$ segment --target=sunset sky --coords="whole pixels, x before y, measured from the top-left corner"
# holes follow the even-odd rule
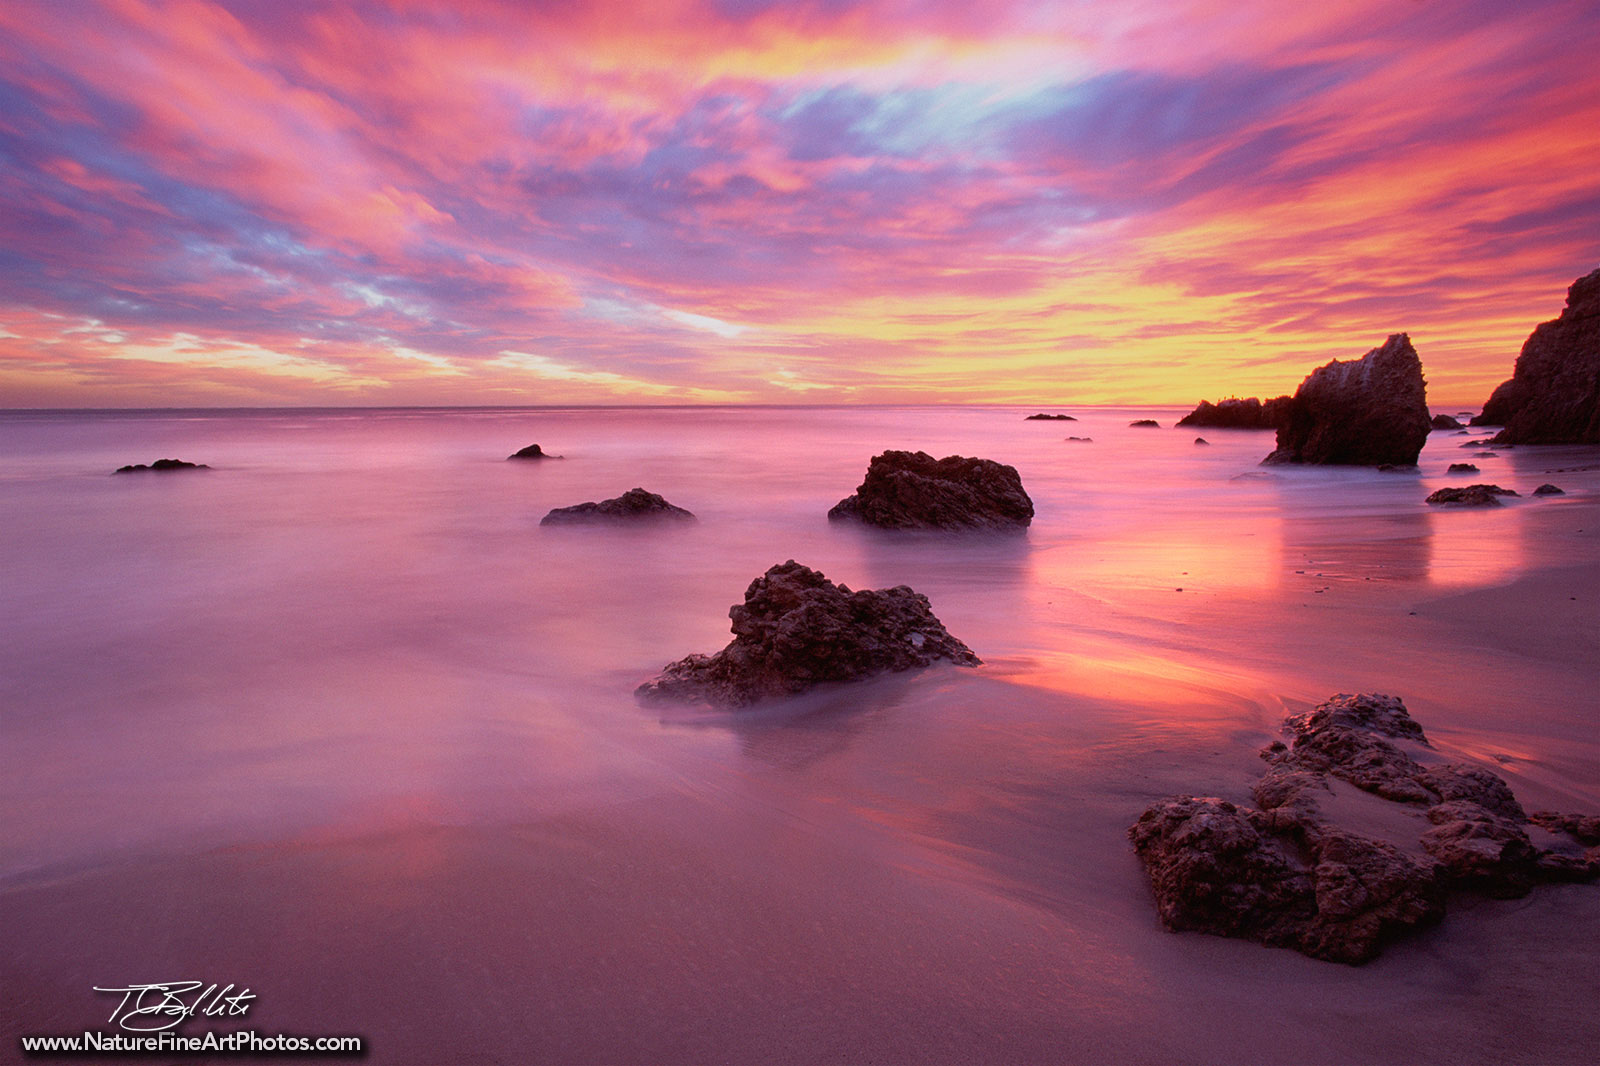
[[[1026,3],[1001,0],[653,0],[647,3],[6,0],[0,17],[0,407],[80,406],[820,402],[1174,403],[1291,391],[1312,367],[1408,331],[1422,356],[1434,405],[1481,405],[1534,325],[1559,313],[1568,283],[1600,265],[1600,21],[1592,0],[1133,0]]]

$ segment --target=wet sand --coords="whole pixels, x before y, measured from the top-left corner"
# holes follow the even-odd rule
[[[1528,518],[1550,552],[1498,586],[1418,599],[1414,585],[1371,582],[1359,569],[1256,600],[1194,591],[1168,647],[1109,666],[1085,633],[1080,660],[1005,659],[974,673],[947,668],[868,683],[744,718],[709,716],[672,727],[731,731],[747,758],[683,769],[670,789],[507,826],[431,826],[148,857],[30,875],[0,888],[7,933],[0,1022],[8,1033],[70,1033],[103,1026],[109,1001],[88,992],[96,984],[191,977],[248,984],[260,996],[248,1019],[257,1032],[364,1035],[374,1062],[1474,1062],[1593,1062],[1600,1053],[1600,887],[1548,886],[1519,901],[1454,900],[1445,922],[1356,969],[1242,942],[1162,931],[1124,830],[1150,800],[1181,791],[1245,799],[1281,715],[1342,689],[1400,693],[1446,757],[1480,759],[1507,778],[1527,806],[1600,812],[1600,711],[1593,686],[1600,513],[1582,500]]]

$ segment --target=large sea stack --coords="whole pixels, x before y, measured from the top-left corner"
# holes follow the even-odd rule
[[[1264,461],[1268,463],[1294,463],[1413,466],[1432,428],[1420,359],[1406,334],[1399,332],[1358,360],[1335,360],[1313,371],[1301,384],[1291,400],[1277,434],[1277,448]]]
[[[888,529],[999,530],[1021,530],[1029,526],[1035,510],[1015,468],[988,459],[950,456],[937,460],[925,453],[890,450],[871,458],[865,479],[854,494],[842,500],[827,512],[830,520],[855,520]]]
[[[1492,441],[1503,444],[1600,443],[1600,268],[1572,283],[1568,290],[1566,306],[1557,319],[1538,325],[1523,346],[1514,366],[1513,376],[1495,390],[1472,425],[1500,425],[1505,427]]]
[[[641,699],[704,702],[723,707],[739,707],[799,693],[820,683],[852,681],[880,673],[924,667],[940,659],[971,667],[981,662],[964,643],[950,635],[932,611],[928,599],[908,587],[854,591],[791,559],[768,570],[748,586],[743,603],[729,608],[734,640],[715,655],[693,654],[673,663],[636,690]]]
[[[1189,426],[1262,430],[1279,428],[1285,421],[1291,400],[1290,396],[1280,396],[1263,402],[1256,397],[1224,399],[1214,404],[1203,399],[1196,408],[1177,422],[1178,427]]]

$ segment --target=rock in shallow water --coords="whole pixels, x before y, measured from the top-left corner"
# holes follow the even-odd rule
[[[1285,719],[1291,743],[1275,742],[1261,753],[1272,766],[1252,790],[1259,810],[1213,798],[1181,797],[1152,804],[1128,832],[1150,878],[1159,914],[1168,928],[1247,938],[1333,961],[1357,963],[1373,958],[1387,941],[1442,918],[1447,891],[1470,890],[1498,897],[1519,897],[1542,881],[1590,880],[1600,873],[1600,848],[1583,846],[1600,839],[1600,819],[1542,812],[1529,819],[1504,780],[1484,768],[1462,765],[1423,765],[1402,746],[1424,753],[1432,746],[1395,696],[1339,694],[1309,713]],[[1388,800],[1401,815],[1382,824],[1409,826],[1412,839],[1385,840],[1351,829],[1326,811],[1334,807],[1335,780]],[[1526,830],[1530,823],[1569,837],[1551,846],[1536,847]]]
[[[749,585],[743,603],[729,608],[734,640],[716,655],[693,654],[668,665],[658,676],[637,688],[639,698],[654,700],[704,701],[716,706],[738,707],[799,693],[820,683],[857,680],[881,673],[928,666],[939,659],[970,667],[981,662],[964,643],[951,636],[933,612],[926,597],[903,585],[883,590],[854,591],[830,581],[822,574],[791,560],[773,567]]]
[[[1565,305],[1558,318],[1538,325],[1525,342],[1515,362],[1512,377],[1497,387],[1472,425],[1500,425],[1505,428],[1493,439],[1498,444],[1600,443],[1600,268],[1570,284]]]
[[[1515,496],[1519,495],[1516,491],[1503,488],[1497,485],[1480,483],[1462,487],[1448,487],[1439,489],[1429,495],[1425,502],[1435,505],[1462,506],[1502,506],[1499,496]]]
[[[117,468],[113,473],[158,472],[164,472],[186,470],[209,469],[208,465],[167,458],[159,459],[148,465],[144,464],[131,464]]]
[[[544,452],[539,444],[535,443],[524,447],[507,458],[511,460],[559,459],[563,456],[557,456]]]
[[[696,517],[687,510],[668,503],[663,497],[640,488],[634,488],[618,497],[598,502],[588,502],[567,507],[552,509],[541,521],[540,525],[602,523],[626,523],[660,521],[691,521]]]
[[[837,503],[828,513],[829,520],[853,520],[888,529],[997,530],[1023,530],[1032,522],[1033,505],[1015,468],[988,459],[951,456],[936,460],[926,453],[889,450],[871,459],[865,478],[854,494]]]
[[[1414,465],[1432,427],[1425,400],[1425,384],[1420,360],[1407,335],[1400,332],[1358,360],[1329,362],[1303,380],[1282,415],[1275,450],[1263,462],[1368,465]]]
[[[1283,421],[1290,403],[1290,396],[1280,396],[1264,402],[1255,397],[1224,399],[1214,404],[1203,399],[1196,408],[1176,423],[1178,427],[1192,426],[1260,430],[1276,429]]]

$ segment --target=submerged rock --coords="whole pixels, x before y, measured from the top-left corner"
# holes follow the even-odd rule
[[[1037,413],[1025,417],[1025,420],[1055,420],[1074,421],[1078,420],[1074,416],[1062,414]]]
[[[1499,425],[1504,427],[1493,441],[1504,444],[1600,443],[1600,268],[1570,284],[1565,305],[1558,318],[1538,325],[1525,342],[1515,362],[1512,377],[1497,387],[1472,425]]]
[[[1474,473],[1479,472],[1479,468],[1475,464],[1467,463],[1453,463],[1448,466],[1447,473]]]
[[[1291,401],[1290,396],[1280,396],[1264,402],[1256,398],[1226,398],[1214,404],[1203,399],[1196,408],[1176,423],[1178,427],[1189,426],[1261,430],[1276,429],[1282,424]]]
[[[1534,489],[1532,495],[1537,496],[1564,495],[1565,491],[1553,484],[1545,483]]]
[[[535,443],[525,447],[508,457],[508,460],[539,459],[559,459],[563,456],[555,456],[544,452],[539,444]]]
[[[1475,484],[1463,487],[1449,487],[1438,489],[1426,498],[1427,503],[1437,505],[1464,506],[1502,506],[1499,496],[1518,496],[1518,492],[1490,484]]]
[[[1459,430],[1463,428],[1463,424],[1456,418],[1452,416],[1444,414],[1434,415],[1430,422],[1433,429]]]
[[[618,497],[598,502],[587,502],[567,507],[552,509],[541,521],[541,525],[564,524],[635,522],[664,520],[677,521],[691,521],[695,517],[691,512],[668,503],[663,497],[640,488],[634,488]]]
[[[1077,442],[1088,443],[1093,442],[1093,438],[1089,437],[1070,436],[1064,439],[1068,442]]]
[[[1291,399],[1277,433],[1277,447],[1264,462],[1363,465],[1414,465],[1431,429],[1420,360],[1407,335],[1399,332],[1358,360],[1330,362],[1307,376]]]
[[[1193,444],[1202,446],[1209,445],[1209,442],[1203,437],[1196,437]]]
[[[1271,767],[1252,789],[1258,810],[1214,798],[1180,797],[1151,804],[1128,833],[1149,875],[1159,914],[1169,929],[1202,931],[1294,948],[1317,958],[1356,964],[1374,957],[1389,940],[1442,918],[1447,891],[1465,890],[1501,897],[1521,896],[1540,882],[1590,880],[1600,872],[1600,818],[1540,812],[1529,818],[1499,775],[1473,765],[1423,765],[1406,748],[1423,754],[1432,746],[1396,696],[1339,694],[1305,714],[1284,720],[1290,743],[1274,742],[1261,752]],[[1362,818],[1396,839],[1382,839],[1340,823],[1337,790],[1348,785],[1392,803],[1392,815]],[[1564,836],[1541,848],[1527,832],[1531,824]]]
[[[883,451],[871,460],[864,480],[853,495],[842,500],[827,512],[830,520],[855,520],[888,529],[981,529],[1022,530],[1030,524],[1035,510],[1015,468],[987,459],[950,456],[936,460],[924,452]]]
[[[1159,428],[1159,424],[1156,420],[1150,419],[1139,419],[1129,423],[1129,427],[1140,428]]]
[[[715,655],[692,654],[667,666],[657,677],[638,687],[636,694],[642,699],[698,701],[731,708],[795,694],[821,683],[851,681],[886,672],[925,667],[938,660],[974,667],[981,661],[934,616],[927,598],[904,585],[882,590],[854,590],[832,583],[822,574],[791,560],[773,567],[750,584],[743,601],[729,610],[734,641]]]
[[[199,464],[176,459],[164,458],[157,460],[150,464],[141,464],[125,465],[116,469],[113,473],[158,472],[164,472],[184,470],[209,469],[206,464]]]

